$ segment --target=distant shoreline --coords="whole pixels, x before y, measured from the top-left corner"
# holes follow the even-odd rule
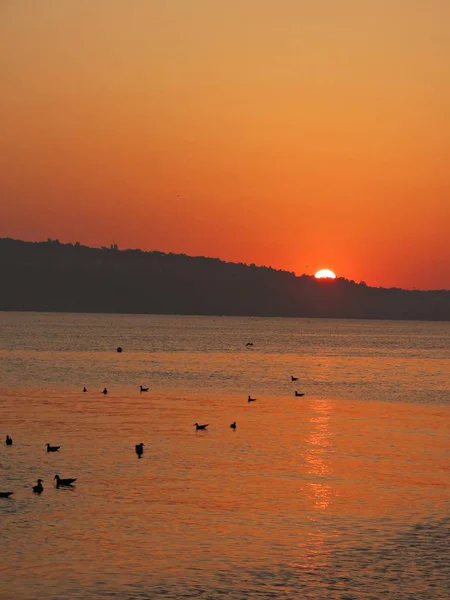
[[[0,309],[0,313],[9,314],[14,313],[21,314],[76,315],[84,315],[88,316],[99,315],[123,316],[172,317],[195,317],[208,318],[253,319],[272,319],[327,320],[339,321],[343,320],[368,321],[409,322],[440,323],[448,323],[450,319],[445,320],[431,319],[414,319],[400,318],[396,319],[382,318],[350,317],[318,317],[302,316],[252,315],[198,314],[176,313],[149,313],[127,312],[104,312],[100,311],[92,312],[87,311],[33,310],[8,309],[6,310]]]
[[[450,290],[406,290],[398,288],[378,288],[342,278],[320,280],[308,275],[297,276],[291,272],[241,263],[231,263],[208,257],[192,257],[181,254],[166,254],[158,251],[120,250],[116,247],[93,248],[76,244],[63,244],[56,240],[41,242],[27,242],[3,237],[0,241],[0,311],[105,314],[142,314],[173,315],[274,317],[389,320],[396,321],[450,321]]]

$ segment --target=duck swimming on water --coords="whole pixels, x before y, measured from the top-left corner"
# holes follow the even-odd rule
[[[55,481],[56,479],[56,488],[65,487],[71,487],[72,485],[76,480],[76,478],[61,478],[57,473],[54,478]]]
[[[40,494],[42,493],[44,489],[42,485],[43,480],[42,479],[38,479],[37,481],[37,485],[36,485],[32,487],[33,493]]]
[[[249,403],[252,402],[256,401],[256,398],[252,398],[249,394],[248,396],[248,401]]]
[[[144,392],[148,392],[149,390],[149,388],[147,387],[143,387],[141,384],[140,387],[140,393]]]
[[[234,423],[230,424],[230,428],[234,430],[236,430],[236,422],[232,422]]]
[[[135,451],[139,459],[142,457],[144,450],[144,443],[140,443],[135,446]]]
[[[206,430],[206,429],[208,426],[208,424],[201,424],[195,423],[196,431],[201,430]]]
[[[102,392],[105,396],[106,395],[108,394],[108,391],[106,387],[105,387]]]
[[[291,375],[291,382],[298,381],[298,377],[295,377]]]
[[[305,393],[300,393],[297,391],[295,391],[295,397],[301,397],[305,395]]]
[[[14,443],[13,442],[12,438],[8,435],[6,437],[5,444],[9,446],[10,446]]]
[[[0,492],[0,498],[8,498],[12,495],[13,495],[14,492]]]
[[[61,446],[51,446],[48,442],[46,445],[47,449],[47,453],[54,452],[55,452],[59,451],[60,447]]]

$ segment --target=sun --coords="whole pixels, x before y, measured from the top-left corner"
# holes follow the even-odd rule
[[[322,279],[322,278],[326,278],[335,279],[336,277],[335,273],[332,271],[328,269],[321,269],[315,273],[315,278]]]

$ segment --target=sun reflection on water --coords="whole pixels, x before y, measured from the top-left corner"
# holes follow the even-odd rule
[[[326,563],[328,542],[333,533],[327,530],[323,522],[323,518],[330,509],[334,493],[332,486],[326,481],[333,473],[333,468],[331,458],[333,451],[333,446],[331,438],[330,421],[333,409],[333,403],[327,399],[312,399],[310,404],[311,412],[309,419],[310,430],[306,438],[306,449],[303,456],[305,467],[305,471],[309,480],[305,484],[304,491],[311,502],[313,511],[309,514],[308,519],[310,523],[306,536],[299,545],[303,550],[304,560],[296,564],[296,568],[303,572],[314,573]]]
[[[304,457],[307,473],[313,476],[324,478],[329,477],[333,472],[331,460],[331,455],[333,451],[330,428],[330,418],[332,411],[332,401],[325,399],[314,399],[311,403],[312,414],[310,418],[311,430],[306,439],[307,447]],[[314,500],[316,509],[325,510],[329,507],[331,496],[331,488],[329,484],[322,481],[310,481],[307,486],[311,497]]]

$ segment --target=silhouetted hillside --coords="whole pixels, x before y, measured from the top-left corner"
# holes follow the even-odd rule
[[[370,287],[341,278],[334,280],[318,280],[306,275],[297,277],[292,273],[265,267],[224,262],[218,259],[136,250],[119,251],[117,247],[105,248],[91,248],[76,244],[61,244],[58,240],[35,243],[0,238],[0,310],[60,311],[65,312],[91,312],[282,316],[446,320],[450,320],[450,291],[411,291]]]

